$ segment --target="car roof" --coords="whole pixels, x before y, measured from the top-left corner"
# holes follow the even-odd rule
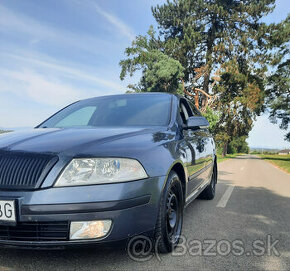
[[[101,98],[116,97],[123,97],[135,95],[146,96],[174,96],[178,98],[178,99],[182,98],[182,96],[177,94],[161,92],[142,92],[140,93],[127,93],[123,94],[107,95],[95,97],[87,99],[81,100],[82,101],[88,101]]]

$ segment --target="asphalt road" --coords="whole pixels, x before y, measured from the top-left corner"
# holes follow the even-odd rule
[[[211,201],[199,200],[194,201],[185,211],[183,234],[187,242],[185,246],[181,246],[177,251],[181,255],[148,255],[149,259],[144,262],[132,260],[124,249],[102,247],[98,248],[68,251],[52,251],[0,250],[0,270],[135,270],[290,270],[290,174],[285,173],[266,162],[253,156],[244,156],[219,163],[219,182],[215,199]]]

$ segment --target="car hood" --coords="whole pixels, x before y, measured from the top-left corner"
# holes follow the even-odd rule
[[[43,153],[66,154],[70,156],[77,156],[83,153],[89,154],[94,153],[99,149],[98,146],[105,145],[107,149],[112,141],[113,142],[120,140],[125,140],[129,143],[132,142],[132,137],[140,136],[145,134],[151,138],[158,132],[158,129],[138,128],[79,128],[57,129],[49,129],[34,129],[25,131],[8,133],[0,136],[0,150],[26,152]]]

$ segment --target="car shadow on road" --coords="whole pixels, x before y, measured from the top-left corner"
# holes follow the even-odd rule
[[[256,256],[244,254],[237,256],[231,254],[224,256],[220,255],[212,256],[201,255],[197,256],[190,255],[189,251],[183,256],[162,255],[160,263],[155,256],[150,261],[142,262],[137,262],[130,259],[124,247],[99,246],[95,248],[89,248],[55,251],[4,249],[0,249],[0,270],[98,270],[111,270],[115,269],[130,270],[156,270],[160,269],[167,270],[188,270],[193,268],[197,270],[231,270],[235,269],[250,270],[264,270],[268,269],[283,270],[290,266],[289,257],[290,246],[289,239],[290,209],[290,198],[273,193],[267,189],[251,187],[247,188],[236,186],[226,208],[218,208],[216,205],[227,186],[222,184],[218,189],[217,197],[213,201],[196,200],[185,209],[183,234],[186,239],[203,241],[209,239],[218,241],[223,240],[233,241],[238,239],[243,241],[247,246],[247,251],[252,253],[251,245],[256,239],[267,243],[267,236],[279,241],[277,248],[281,256],[270,255]]]

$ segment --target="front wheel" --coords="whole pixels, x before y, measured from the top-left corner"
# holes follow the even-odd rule
[[[161,199],[160,207],[155,232],[155,237],[156,247],[159,253],[168,253],[172,251],[177,245],[179,241],[181,235],[183,220],[183,194],[182,185],[180,180],[177,174],[172,170],[169,175],[168,180]]]

